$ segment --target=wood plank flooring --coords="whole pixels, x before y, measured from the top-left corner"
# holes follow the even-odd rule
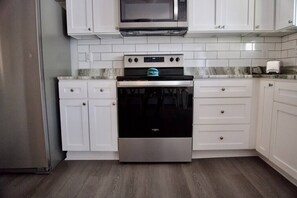
[[[0,174],[0,198],[25,197],[65,197],[70,198],[75,197],[90,198],[88,197],[110,198],[173,198],[178,197],[182,198],[195,197],[203,198],[222,197],[230,198],[235,197],[245,197],[249,198],[260,197],[288,197],[297,198],[297,188],[259,158],[256,157],[243,158],[205,159],[195,160],[191,163],[179,164],[120,164],[116,161],[64,161],[49,175],[13,174]]]

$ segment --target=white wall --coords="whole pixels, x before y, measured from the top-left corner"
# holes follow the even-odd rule
[[[294,45],[295,51],[297,44],[297,34],[281,38],[282,37],[220,37],[198,38],[169,37],[126,37],[122,39],[118,38],[112,39],[78,40],[72,39],[71,43],[72,59],[72,70],[87,68],[123,68],[123,55],[139,53],[148,54],[171,53],[183,53],[185,56],[185,67],[224,67],[228,66],[232,67],[249,66],[266,66],[266,61],[285,57],[285,53],[291,54],[291,49]],[[285,59],[286,66],[291,66],[296,65],[296,58]],[[287,45],[287,40],[291,40]],[[282,54],[282,49],[284,49]]]

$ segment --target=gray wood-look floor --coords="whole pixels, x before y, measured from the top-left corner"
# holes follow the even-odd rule
[[[267,197],[271,198],[276,197],[297,197],[297,188],[259,158],[257,157],[244,158],[207,159],[195,160],[191,163],[181,164],[120,164],[116,161],[64,161],[49,175],[11,174],[0,174],[0,197],[88,197],[113,197],[118,198],[123,197],[128,198],[133,197],[172,198],[179,197],[183,198],[192,197],[225,197],[229,198],[234,197]]]

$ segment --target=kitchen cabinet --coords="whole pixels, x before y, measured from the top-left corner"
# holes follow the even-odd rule
[[[194,80],[194,102],[193,150],[221,150],[244,149],[250,149],[250,128],[252,96],[252,88],[253,84],[251,79],[242,80],[236,79],[231,80],[227,79],[223,80],[212,79],[208,80]]]
[[[254,14],[254,0],[197,0],[189,0],[189,32],[209,31],[238,31],[253,30]]]
[[[74,34],[83,34],[87,35],[93,33],[93,1],[91,0],[66,0],[67,23],[67,30],[69,35]]]
[[[289,105],[276,102],[275,101],[273,110],[272,129],[271,150],[269,159],[283,170],[293,177],[293,178],[297,179],[297,154],[296,156],[297,146],[296,142],[297,140],[297,106]]]
[[[296,0],[276,0],[276,23],[275,21],[276,30],[278,30],[290,27],[294,25],[296,25]]]
[[[118,29],[118,25],[119,1],[117,0],[112,0],[108,1],[104,0],[66,0],[67,20],[67,24],[68,34],[75,38],[80,38],[85,35],[92,36],[96,37],[96,35],[101,38],[106,37],[115,37],[113,36],[119,37],[120,34]]]
[[[270,148],[271,128],[272,122],[273,100],[274,90],[274,81],[260,80],[259,98],[258,105],[259,103],[258,110],[258,121],[257,132],[256,149],[257,151],[266,157],[269,158]]]
[[[62,141],[62,147],[64,151],[89,151],[89,127],[87,99],[73,100],[62,99],[60,102],[60,115],[61,119]]]
[[[117,120],[116,81],[112,80],[60,80],[59,83],[60,108],[61,120],[62,145],[64,151],[117,151]]]
[[[270,31],[274,30],[275,14],[275,0],[255,0],[255,19],[254,30],[259,31]]]

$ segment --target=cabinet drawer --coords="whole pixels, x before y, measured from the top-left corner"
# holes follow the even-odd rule
[[[244,124],[250,122],[250,112],[251,100],[247,98],[248,99],[242,98],[231,98],[226,99],[194,99],[194,124]]]
[[[204,98],[205,97],[251,97],[252,95],[252,80],[239,80],[236,79],[232,80],[198,80],[194,82],[194,97]]]
[[[218,150],[227,149],[225,150],[234,149],[248,149],[249,145],[249,125],[194,125],[193,134],[193,150]]]
[[[291,82],[275,82],[274,100],[278,102],[294,105],[296,105],[297,107],[297,83],[295,82],[289,83]]]
[[[59,97],[62,99],[72,99],[70,98],[76,99],[83,98],[87,98],[87,82],[85,81],[59,81]]]
[[[88,90],[89,98],[107,99],[111,99],[116,98],[116,81],[108,80],[102,80],[98,81],[89,81],[88,86]]]

